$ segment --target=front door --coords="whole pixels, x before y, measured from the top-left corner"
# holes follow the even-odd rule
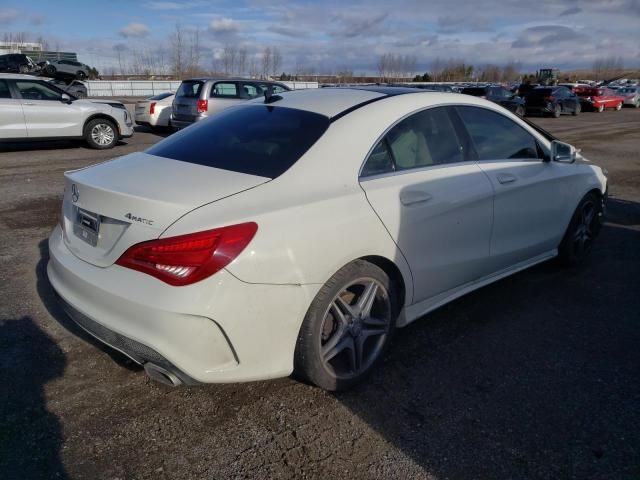
[[[492,271],[498,271],[556,249],[566,226],[566,204],[568,197],[563,176],[557,170],[563,166],[545,160],[543,152],[533,135],[522,126],[498,112],[478,107],[456,107],[456,108],[474,144],[478,158],[478,164],[492,183],[495,192],[493,228],[491,244]]]

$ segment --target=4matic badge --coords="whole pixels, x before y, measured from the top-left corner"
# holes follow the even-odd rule
[[[131,213],[128,213],[124,215],[125,217],[133,222],[136,222],[141,223],[147,225],[153,225],[154,221],[146,218],[139,217]]]

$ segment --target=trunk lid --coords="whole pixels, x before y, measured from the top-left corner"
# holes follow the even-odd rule
[[[193,209],[268,182],[269,178],[251,175],[154,156],[139,152],[87,168],[65,173],[65,189],[62,220],[65,244],[78,257],[96,266],[105,267],[113,264],[127,248],[137,243],[157,238],[168,226]]]

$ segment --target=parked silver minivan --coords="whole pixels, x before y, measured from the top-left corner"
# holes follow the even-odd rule
[[[248,79],[195,78],[183,81],[177,91],[172,106],[171,125],[176,128],[183,128],[236,104],[262,96],[276,94],[291,90],[286,86],[278,82]]]

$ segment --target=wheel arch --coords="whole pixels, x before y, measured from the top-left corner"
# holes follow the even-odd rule
[[[400,310],[405,306],[406,297],[407,293],[405,280],[399,267],[392,261],[385,257],[377,255],[370,255],[358,258],[373,264],[382,269],[398,287],[397,296],[398,305]]]
[[[117,120],[111,116],[105,113],[95,113],[86,118],[84,122],[82,132],[84,136],[86,129],[89,122],[96,119],[102,119],[107,120],[114,124],[117,130],[119,138],[121,135],[120,126]]]

